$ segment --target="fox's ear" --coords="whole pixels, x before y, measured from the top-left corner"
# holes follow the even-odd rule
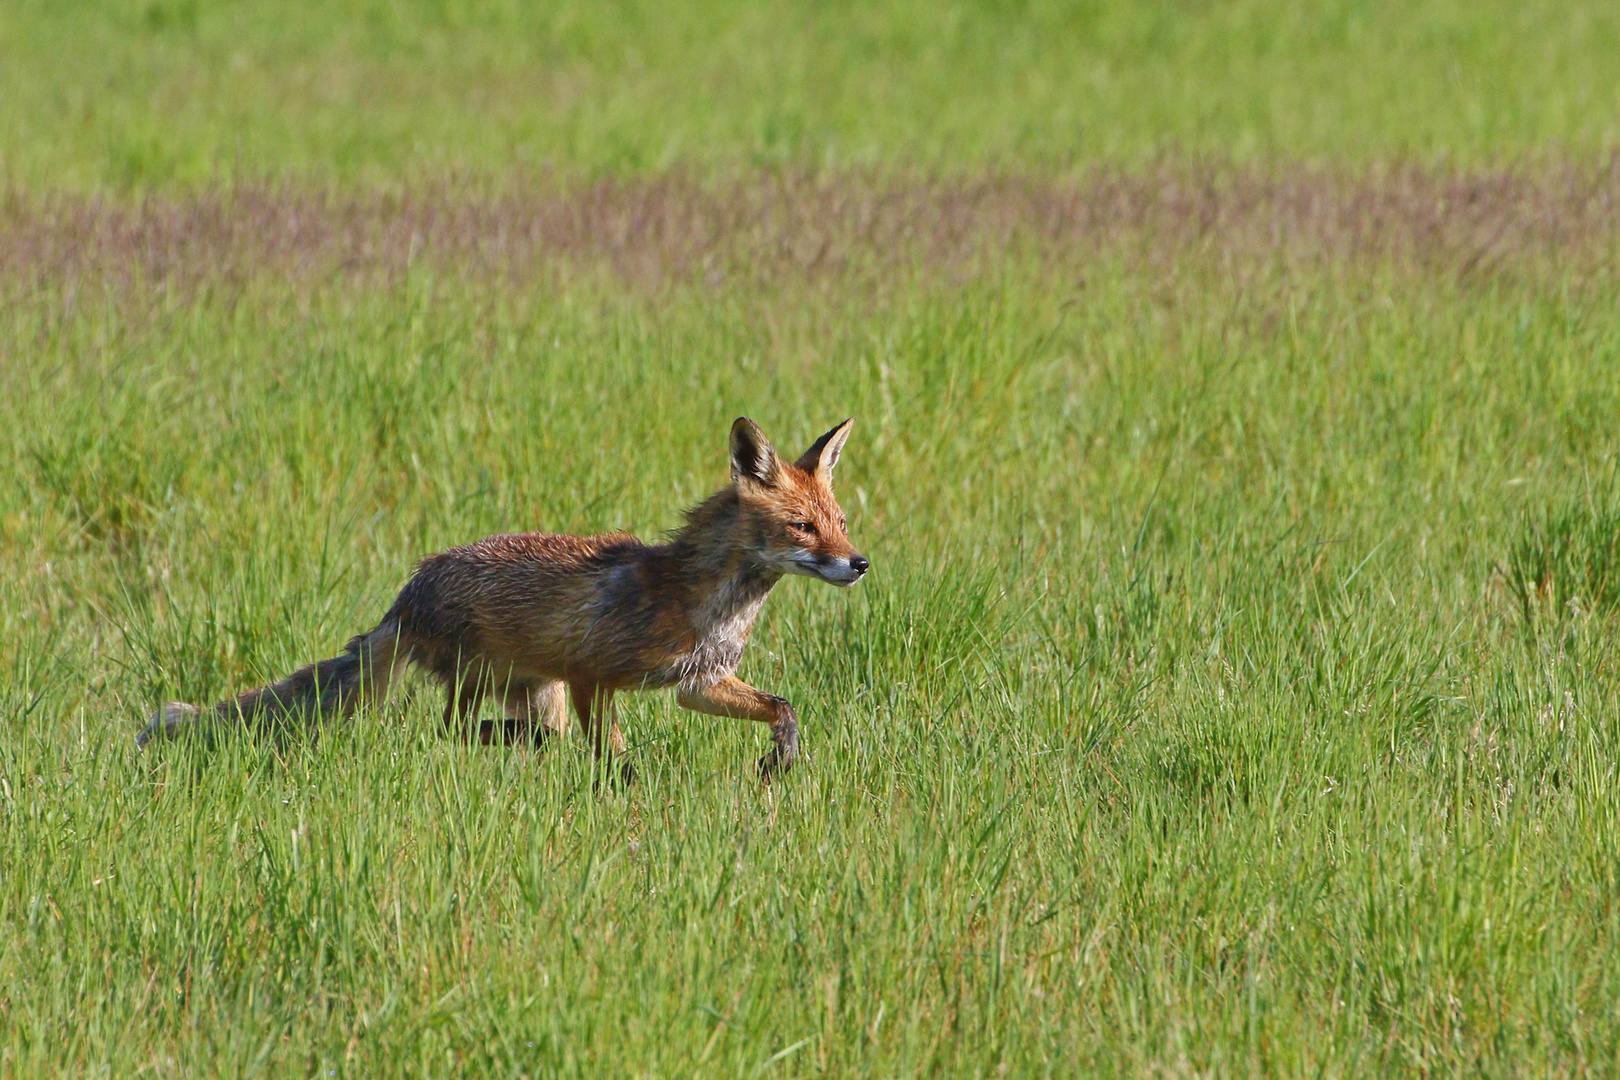
[[[759,427],[746,417],[739,417],[732,426],[730,437],[732,476],[734,480],[746,479],[762,486],[774,486],[778,480],[779,462],[776,452]]]
[[[852,428],[853,418],[849,418],[819,438],[806,450],[797,463],[797,467],[813,474],[822,474],[825,478],[829,478]]]

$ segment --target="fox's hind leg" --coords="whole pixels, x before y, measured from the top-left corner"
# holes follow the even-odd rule
[[[558,679],[535,684],[529,696],[531,724],[537,724],[536,733],[537,740],[543,731],[546,737],[561,737],[567,734],[569,725],[568,712],[568,696],[566,684]]]
[[[505,708],[505,719],[482,721],[479,726],[480,741],[486,744],[514,745],[531,741],[537,746],[551,738],[566,735],[568,723],[566,686],[562,681],[549,681],[515,683],[503,688],[502,697]]]
[[[475,733],[468,719],[486,692],[487,686],[485,680],[477,677],[464,677],[447,680],[446,701],[443,717],[445,735],[470,742]]]
[[[603,758],[623,758],[627,749],[613,706],[613,689],[585,683],[572,683],[569,687],[575,711],[585,735],[590,739],[594,754],[599,761]],[[620,771],[621,779],[627,784],[633,779],[634,771],[629,762],[623,762]]]

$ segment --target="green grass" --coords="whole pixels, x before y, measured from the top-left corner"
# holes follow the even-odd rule
[[[1190,255],[1175,273],[1104,261],[1078,286],[1032,264],[948,288],[919,273],[877,289],[675,288],[651,299],[593,286],[555,291],[433,279],[300,293],[271,281],[188,296],[148,291],[70,305],[47,289],[6,307],[1,508],[5,678],[0,684],[0,976],[6,1073],[413,1075],[1253,1074],[1602,1074],[1615,1068],[1620,709],[1613,602],[1568,602],[1608,578],[1620,317],[1607,299],[1552,284],[1495,286],[1391,267],[1259,271],[1240,284]],[[205,701],[332,651],[381,612],[419,553],[504,528],[660,530],[723,477],[725,425],[745,410],[793,450],[846,413],[858,417],[839,488],[873,575],[848,593],[793,579],[769,603],[742,674],[798,703],[810,763],[767,792],[750,773],[764,736],[747,725],[680,714],[665,695],[632,697],[624,719],[641,776],[629,791],[599,794],[578,741],[535,755],[443,743],[427,687],[310,744],[241,736],[214,750],[131,747],[141,716],[165,696]]]
[[[1620,142],[1620,18],[1576,3],[856,4],[54,3],[0,5],[0,316],[0,1076],[1611,1076],[1620,1068],[1620,348],[1614,150]],[[603,790],[581,740],[517,753],[445,742],[427,683],[315,739],[236,732],[214,746],[132,744],[160,700],[213,701],[333,652],[380,616],[420,555],[501,530],[663,530],[725,478],[726,428],[746,412],[789,452],[853,414],[838,490],[872,574],[852,591],[789,579],[768,603],[740,674],[796,703],[806,761],[768,790],[755,777],[761,730],[679,712],[666,694],[620,699],[638,781]]]
[[[1620,15],[1610,6],[1570,2],[1324,0],[1301,6],[1238,0],[1213,3],[887,2],[877,4],[786,2],[465,3],[454,0],[48,2],[17,0],[0,8],[0,178],[30,187],[135,190],[197,185],[222,177],[296,176],[380,185],[451,173],[499,180],[519,168],[594,175],[679,169],[726,173],[767,164],[817,168],[1064,169],[1105,161],[1130,164],[1172,153],[1253,160],[1306,158],[1366,162],[1413,158],[1479,164],[1526,156],[1608,154],[1620,143]]]

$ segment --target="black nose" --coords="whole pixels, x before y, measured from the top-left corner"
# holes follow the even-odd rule
[[[863,574],[869,569],[870,563],[864,556],[858,554],[851,557],[850,564],[853,570],[858,574]]]

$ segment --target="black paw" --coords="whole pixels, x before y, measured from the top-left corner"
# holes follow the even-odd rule
[[[480,720],[478,724],[475,738],[478,743],[486,745],[514,746],[529,742],[532,736],[526,721],[510,718]]]
[[[791,705],[783,698],[773,698],[777,715],[772,727],[773,749],[759,760],[758,767],[763,779],[768,780],[791,769],[798,755],[797,716]]]
[[[514,718],[480,720],[475,731],[470,731],[467,738],[482,745],[515,746],[531,745],[538,748],[547,744],[556,733],[543,725],[531,725],[528,721]]]
[[[628,762],[620,762],[616,766],[610,761],[605,768],[599,770],[593,783],[593,790],[599,793],[602,789],[605,779],[609,787],[627,789],[633,782],[636,775],[634,767]]]
[[[776,747],[759,759],[758,768],[762,779],[767,781],[789,771],[792,767],[797,757],[797,751],[796,747],[784,751],[783,747]]]

